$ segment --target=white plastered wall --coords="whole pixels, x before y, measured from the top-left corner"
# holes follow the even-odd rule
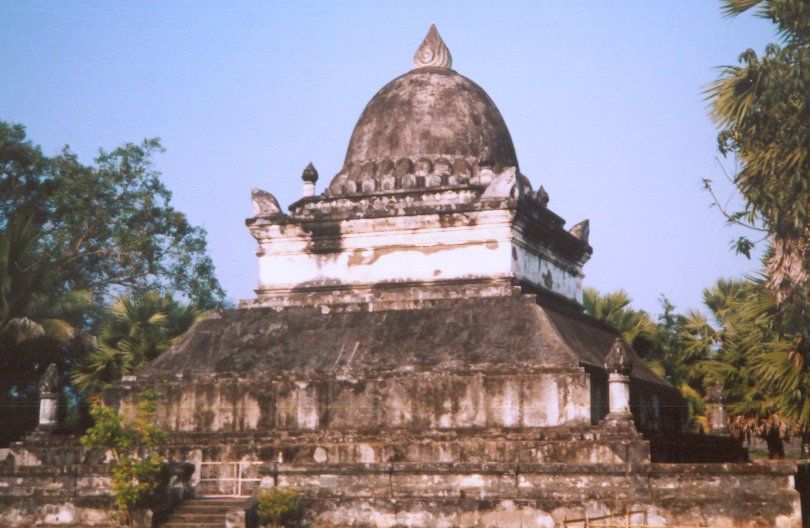
[[[523,279],[571,299],[581,300],[581,278],[577,270],[545,249],[529,245],[514,227],[514,212],[506,208],[440,216],[435,214],[367,219],[354,219],[341,222],[337,230],[316,236],[299,225],[266,225],[259,230],[259,289],[265,291],[280,290],[323,285],[371,285],[383,283],[425,282],[485,278],[510,278]]]

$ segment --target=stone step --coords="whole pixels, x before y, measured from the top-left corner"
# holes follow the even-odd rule
[[[172,521],[181,522],[218,522],[228,511],[222,511],[224,512],[210,514],[206,513],[182,513],[174,512],[170,517]]]
[[[205,508],[214,507],[219,507],[228,508],[241,506],[240,505],[245,501],[241,499],[237,500],[224,500],[208,499],[202,500],[196,499],[184,500],[180,505],[180,507],[194,507],[196,508],[201,507]]]
[[[239,508],[244,502],[245,498],[215,497],[200,497],[183,501],[160,527],[165,528],[226,528],[226,517],[228,512]]]
[[[160,525],[160,528],[225,528],[225,517],[217,521],[210,522],[179,522],[170,520]]]
[[[238,505],[243,503],[247,497],[196,497],[198,498],[184,500],[182,504],[217,504]]]
[[[238,503],[232,504],[180,504],[174,511],[203,511],[208,512],[212,511],[229,510],[234,508],[238,508],[240,503],[236,502]]]
[[[216,516],[199,519],[192,519],[171,517],[165,521],[164,525],[159,525],[162,527],[179,524],[194,525],[224,525],[226,520],[225,514],[220,516]]]

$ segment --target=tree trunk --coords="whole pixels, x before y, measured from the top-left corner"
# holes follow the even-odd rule
[[[781,460],[785,458],[784,443],[779,433],[778,429],[773,428],[768,431],[764,437],[767,445],[769,459],[774,460]]]
[[[805,460],[810,458],[810,432],[806,431],[801,433],[801,443],[800,458]]]

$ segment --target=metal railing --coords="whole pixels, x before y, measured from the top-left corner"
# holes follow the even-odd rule
[[[202,495],[240,497],[248,495],[252,492],[253,487],[244,485],[250,483],[260,483],[262,479],[250,470],[255,466],[260,466],[264,462],[250,461],[227,461],[217,462],[200,462],[200,487],[203,491]],[[223,491],[223,483],[231,483],[226,491]],[[215,486],[207,486],[203,483],[215,483]],[[213,488],[216,492],[211,492],[209,488]]]

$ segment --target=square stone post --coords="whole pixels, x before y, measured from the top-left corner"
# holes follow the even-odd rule
[[[39,434],[49,434],[55,431],[58,427],[59,400],[61,391],[61,380],[56,365],[51,363],[40,380],[38,385],[39,393],[39,416],[38,425],[35,432]]]
[[[608,427],[625,429],[634,427],[633,418],[630,408],[630,377],[633,367],[632,353],[629,347],[622,339],[617,337],[613,344],[605,362],[605,366],[608,372],[609,412],[605,419],[605,423]]]
[[[712,387],[708,392],[706,399],[708,408],[707,417],[709,433],[722,435],[729,433],[727,420],[726,401],[726,396],[722,386],[718,384]]]

